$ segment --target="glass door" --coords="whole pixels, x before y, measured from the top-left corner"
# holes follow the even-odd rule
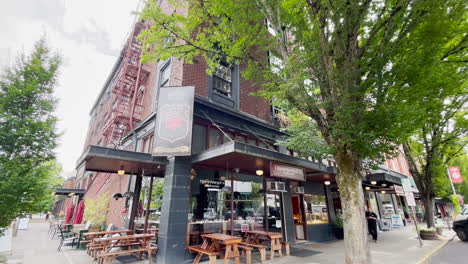
[[[299,195],[292,195],[292,201],[293,217],[295,229],[296,240],[304,240],[306,239],[305,234],[305,218],[302,200],[302,197]]]

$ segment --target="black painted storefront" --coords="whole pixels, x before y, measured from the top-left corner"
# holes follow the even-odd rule
[[[270,163],[274,162],[286,165],[303,168],[307,174],[321,175],[331,172],[330,168],[323,164],[285,154],[285,149],[278,149],[274,150],[270,147],[253,146],[246,143],[226,140],[223,144],[203,151],[194,155],[186,157],[153,157],[149,154],[95,146],[90,146],[81,157],[78,166],[79,170],[115,173],[123,166],[134,174],[141,176],[153,176],[164,177],[164,187],[158,237],[158,244],[157,263],[189,263],[193,257],[186,249],[188,221],[191,197],[190,187],[193,168],[204,168],[216,170],[226,170],[227,165],[231,172],[237,168],[242,174],[255,175],[256,170],[260,169],[264,171],[264,177],[268,180],[274,180],[269,178]],[[333,239],[333,230],[331,224],[334,219],[334,210],[330,209],[333,205],[330,196],[330,189],[321,182],[302,182],[298,184],[304,186],[304,194],[295,194],[291,188],[293,181],[286,179],[273,179],[285,183],[286,191],[281,193],[281,215],[282,219],[281,228],[285,239],[294,245],[296,241],[292,204],[292,195],[300,195],[302,200],[305,194],[325,196],[329,223],[323,224],[306,225],[305,232],[306,240],[320,242]],[[197,97],[195,101],[194,122],[202,122],[213,123],[217,126],[245,133],[252,133],[254,137],[276,141],[285,135],[277,129],[261,121],[213,105]],[[199,140],[194,135],[193,142]],[[136,177],[141,181],[141,177]],[[136,206],[131,207],[136,210]]]

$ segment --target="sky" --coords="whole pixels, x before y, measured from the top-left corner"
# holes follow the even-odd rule
[[[62,135],[56,150],[58,161],[62,164],[65,177],[72,176],[77,160],[82,152],[89,121],[89,112],[109,73],[118,56],[121,47],[135,18],[133,12],[141,6],[142,0],[0,0],[0,66],[5,67],[12,63],[20,52],[30,52],[35,42],[44,35],[50,47],[62,54],[63,63],[60,70],[58,85],[56,89],[56,96],[59,102],[55,113],[59,119],[58,128]]]

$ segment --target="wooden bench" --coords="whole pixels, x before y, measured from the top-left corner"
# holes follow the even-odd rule
[[[250,247],[251,248],[255,248],[259,250],[261,257],[262,264],[263,263],[265,263],[266,259],[266,250],[267,246],[260,244],[256,244],[244,242],[241,242],[239,246],[239,247],[244,246]]]
[[[284,241],[280,243],[284,246],[285,250],[286,256],[289,256],[290,254],[290,242]]]
[[[150,264],[152,264],[152,259],[151,254],[155,252],[157,249],[157,247],[152,247],[148,248],[145,248],[133,249],[122,251],[114,252],[102,253],[98,255],[98,263],[107,264],[111,264],[113,260],[113,258],[122,255],[129,255],[135,253],[140,253],[147,252],[148,254],[148,260]]]
[[[246,264],[251,264],[251,252],[253,248],[248,246],[242,245],[238,245],[238,247],[241,251],[241,254],[242,256],[246,256]]]
[[[219,255],[219,252],[212,251],[208,249],[204,249],[200,247],[202,246],[190,246],[188,247],[187,247],[191,253],[198,252],[196,253],[201,253],[208,256],[209,258],[209,264],[215,264],[216,262],[216,256]]]
[[[87,253],[92,257],[95,259],[97,259],[99,251],[103,250],[103,245],[97,244],[88,244],[87,247]],[[113,248],[122,247],[138,246],[141,244],[137,242],[133,243],[131,243],[117,244],[112,246]]]

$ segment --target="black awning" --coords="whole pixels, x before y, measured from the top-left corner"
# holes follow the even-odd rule
[[[162,174],[167,161],[166,157],[154,157],[148,153],[137,152],[91,145],[84,151],[77,164],[77,170],[111,173],[117,173],[117,171],[123,169],[126,174],[137,174],[147,176],[158,176]]]
[[[401,178],[397,176],[391,175],[387,173],[373,173],[375,174],[371,174],[367,175],[365,181],[370,182],[375,181],[379,183],[383,183],[394,184],[402,185]]]
[[[77,189],[61,188],[57,188],[55,191],[55,195],[76,195],[81,196],[85,194],[85,189]]]
[[[323,164],[296,157],[270,150],[235,141],[232,141],[192,156],[192,164],[194,165],[212,167],[222,169],[226,169],[228,165],[229,169],[238,168],[242,171],[246,172],[255,173],[255,171],[260,169],[264,171],[268,174],[270,170],[270,162],[274,162],[286,165],[289,165],[305,169],[306,174],[310,172],[329,173],[333,171],[332,169]]]

